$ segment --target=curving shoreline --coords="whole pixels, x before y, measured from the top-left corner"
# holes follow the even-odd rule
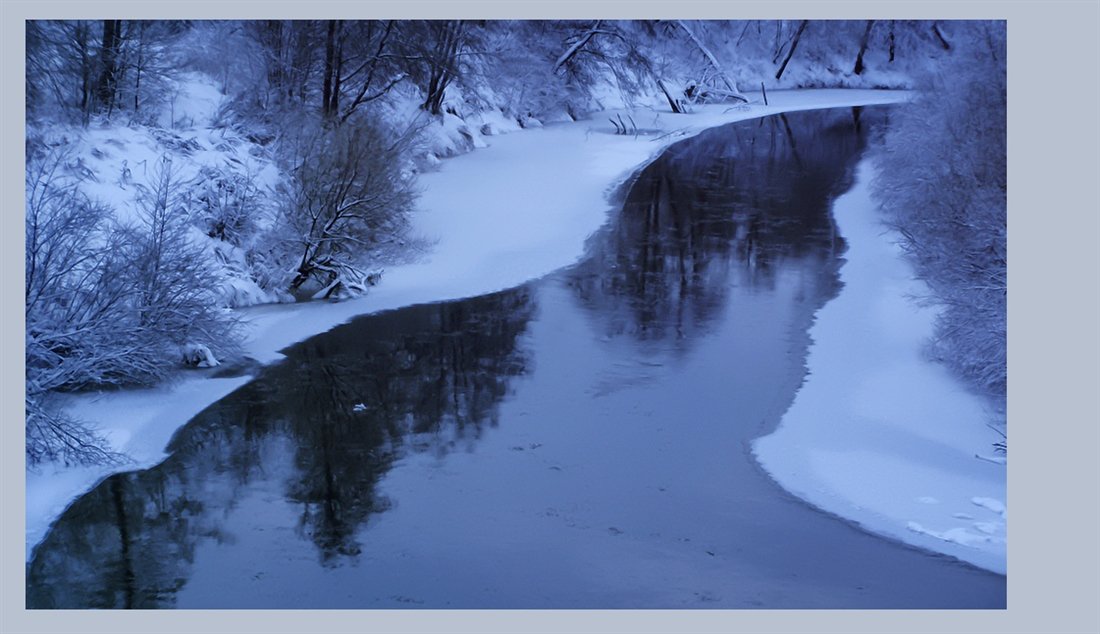
[[[924,549],[946,554],[993,572],[1006,574],[1006,466],[986,459],[1000,436],[983,424],[990,414],[984,397],[969,393],[944,367],[926,359],[922,349],[932,330],[936,310],[920,306],[911,298],[928,295],[923,282],[914,279],[910,266],[883,226],[868,191],[873,169],[867,158],[860,164],[854,187],[835,202],[834,214],[848,247],[840,274],[844,289],[818,312],[808,334],[812,341],[807,359],[808,377],[775,431],[754,441],[752,451],[763,468],[783,488],[816,507],[852,521],[871,532]]]
[[[469,297],[509,288],[573,263],[583,254],[585,240],[607,220],[607,193],[669,144],[713,126],[787,111],[898,102],[908,98],[906,92],[863,90],[800,90],[769,93],[770,106],[752,105],[739,110],[715,105],[688,116],[652,112],[641,116],[652,119],[656,138],[613,135],[601,117],[493,138],[491,147],[448,160],[440,171],[422,176],[424,190],[414,222],[419,234],[439,240],[425,261],[390,269],[381,284],[366,297],[338,304],[319,303],[263,306],[242,311],[252,327],[245,353],[266,365],[282,358],[278,350],[361,315],[416,304]],[[68,397],[66,407],[71,414],[97,425],[116,449],[130,455],[134,462],[116,467],[44,467],[40,473],[26,472],[26,554],[28,558],[50,524],[79,495],[113,472],[150,467],[165,458],[163,449],[175,431],[205,407],[248,381],[250,376],[216,379],[197,373],[170,386]]]

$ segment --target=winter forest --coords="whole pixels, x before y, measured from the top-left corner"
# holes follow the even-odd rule
[[[241,388],[251,402],[208,410],[174,435],[158,494],[126,492],[151,504],[190,472],[170,465],[202,447],[243,443],[250,460],[283,447],[264,434],[302,444],[288,463],[302,473],[287,498],[303,510],[298,524],[333,575],[331,561],[358,555],[367,518],[406,511],[375,492],[425,435],[423,453],[443,461],[507,422],[511,396],[553,361],[530,362],[525,341],[540,336],[538,310],[568,300],[607,346],[629,340],[636,376],[593,379],[596,408],[697,352],[694,341],[718,332],[729,288],[749,287],[791,297],[791,314],[750,322],[762,331],[788,317],[792,334],[775,338],[774,358],[810,358],[806,399],[819,372],[807,334],[815,311],[856,291],[860,238],[838,211],[849,190],[864,192],[910,273],[922,286],[904,299],[935,314],[916,354],[982,403],[974,430],[996,433],[967,451],[1002,477],[1006,451],[1006,23],[933,20],[351,20],[153,21],[121,19],[26,22],[26,457],[29,470],[88,469],[114,474],[135,464],[121,436],[82,416],[81,395],[118,393],[263,373],[274,385]],[[527,194],[581,186],[611,194],[624,219],[605,222],[603,194],[591,198],[568,248],[554,260],[532,240],[499,247],[520,261],[560,263],[466,291],[446,254],[474,254],[506,240],[520,210],[432,216],[469,192],[510,201],[511,170],[471,172],[454,194],[431,181],[466,165],[573,164]],[[575,263],[556,286],[390,323],[382,311],[369,337],[393,336],[393,343],[369,343],[369,360],[348,361],[360,376],[400,375],[362,390],[317,369],[362,341],[348,334],[315,350],[300,341],[360,314],[507,290]],[[899,531],[954,548],[1003,548],[1004,507],[995,495],[973,490],[965,496],[967,532],[911,516]],[[287,362],[256,361],[254,319],[347,310],[309,332],[303,316]],[[294,392],[329,383],[342,408],[333,427],[263,427],[253,408],[285,408],[263,420],[306,420],[313,410],[289,403]],[[695,198],[761,209],[728,217],[676,215],[677,187],[690,179],[709,189]],[[400,300],[404,271],[434,261],[422,274],[453,295]],[[68,605],[41,582],[58,560],[39,555],[29,576],[45,606]],[[754,117],[727,135],[678,141],[658,160],[655,151],[705,128]],[[339,454],[360,443],[376,466],[332,469]],[[800,362],[777,373],[788,405],[806,373]],[[368,441],[348,430],[345,414],[385,421]],[[758,160],[759,167],[706,167],[691,153]],[[534,215],[523,221],[533,234],[558,236],[555,218]],[[218,475],[241,464],[218,453],[196,463]],[[170,573],[157,569],[161,590],[125,607],[159,607]],[[505,456],[535,455],[550,439],[516,441]],[[525,137],[530,147],[494,164],[491,152]],[[632,534],[621,519],[599,529],[622,542]],[[249,420],[239,431],[214,431],[213,420]],[[787,406],[763,405],[758,420],[778,420]],[[172,546],[188,564],[198,566],[193,544]],[[502,276],[512,260],[484,264],[485,276]],[[440,441],[440,421],[455,423],[454,439]],[[735,196],[718,179],[760,194]],[[49,537],[81,534],[60,522]],[[769,210],[796,205],[795,221]],[[153,525],[155,513],[127,524]],[[631,225],[631,208],[648,220]],[[451,333],[436,342],[423,332]]]

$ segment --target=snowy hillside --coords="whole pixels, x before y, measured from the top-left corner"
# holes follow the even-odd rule
[[[236,244],[224,238],[224,228],[217,226],[227,213],[247,218],[259,228],[271,223],[273,213],[270,199],[283,177],[267,150],[217,119],[224,99],[212,82],[202,74],[190,73],[178,81],[171,113],[166,113],[158,126],[106,121],[84,126],[29,126],[28,136],[39,140],[43,145],[64,150],[67,170],[79,180],[79,189],[92,199],[110,205],[116,222],[135,226],[141,222],[138,206],[143,192],[150,190],[157,163],[169,162],[186,192],[192,241],[206,253],[218,277],[211,282],[223,304],[232,308],[280,300],[277,290],[261,288],[245,256],[249,243]]]

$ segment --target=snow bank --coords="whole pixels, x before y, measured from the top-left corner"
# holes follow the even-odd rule
[[[93,424],[107,439],[113,449],[126,453],[131,462],[123,465],[67,466],[50,463],[42,464],[39,471],[26,473],[26,554],[29,561],[32,548],[44,538],[49,525],[61,514],[70,503],[101,480],[117,471],[149,467],[161,462],[166,455],[163,450],[176,430],[211,403],[215,402],[249,381],[251,376],[223,379],[187,380],[178,384],[149,389],[133,389],[100,394],[60,395],[69,413]]]
[[[785,489],[825,510],[853,520],[868,530],[923,548],[947,554],[995,572],[1006,573],[1006,468],[1000,461],[987,459],[1000,436],[984,424],[993,418],[986,400],[966,391],[943,366],[928,360],[921,351],[933,331],[935,309],[916,305],[912,298],[929,295],[923,282],[913,279],[912,269],[883,225],[869,194],[870,167],[866,161],[860,165],[853,189],[835,201],[834,216],[849,247],[840,274],[845,287],[817,313],[807,362],[810,375],[775,432],[754,442],[753,450],[760,463]]]
[[[583,254],[585,240],[606,221],[610,207],[607,194],[640,165],[659,154],[669,144],[713,126],[788,111],[897,102],[908,98],[906,92],[834,89],[768,92],[769,105],[707,106],[685,115],[649,110],[627,112],[645,134],[617,136],[609,118],[620,113],[612,110],[575,123],[552,123],[497,137],[503,122],[488,119],[465,128],[475,146],[487,147],[443,162],[440,170],[421,175],[418,182],[423,191],[413,220],[414,231],[434,243],[425,257],[415,263],[389,268],[367,296],[345,302],[255,306],[240,311],[251,327],[245,353],[263,363],[276,362],[283,348],[363,314],[415,304],[475,296],[516,286],[576,262]],[[164,458],[163,448],[171,434],[205,406],[232,390],[229,383],[205,379],[198,374],[173,386],[151,391],[128,391],[82,395],[71,399],[66,411],[115,438],[114,447],[136,458],[128,468],[149,467]],[[69,471],[62,480],[51,473],[27,473],[27,555],[67,503],[107,473],[102,470]],[[459,126],[457,121],[444,122],[445,134]],[[114,432],[125,426],[127,439]]]

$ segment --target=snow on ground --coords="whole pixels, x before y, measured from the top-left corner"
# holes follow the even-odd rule
[[[114,219],[123,225],[142,226],[142,189],[153,187],[164,159],[168,159],[180,192],[192,200],[191,213],[201,214],[203,204],[196,198],[206,190],[216,190],[219,178],[229,182],[247,180],[259,191],[273,191],[283,176],[267,155],[267,151],[224,125],[216,125],[216,118],[225,98],[205,75],[194,73],[183,76],[172,91],[172,106],[157,127],[121,120],[98,122],[88,127],[57,125],[38,131],[48,145],[64,146],[70,153],[64,158],[71,174],[80,179],[79,189],[91,199],[109,204],[113,210]],[[278,295],[263,290],[249,275],[243,249],[207,235],[197,228],[193,232],[192,241],[210,253],[209,263],[217,278],[217,292],[232,307],[279,301]],[[262,226],[269,221],[266,208],[253,209],[253,221]]]
[[[1001,437],[985,424],[993,418],[987,400],[966,391],[942,365],[929,361],[921,352],[933,329],[935,308],[918,306],[912,298],[929,295],[923,282],[913,279],[912,269],[883,225],[877,208],[868,194],[872,168],[865,161],[858,170],[855,187],[836,201],[833,214],[849,247],[840,274],[845,287],[817,313],[807,363],[810,374],[775,432],[754,442],[753,451],[762,465],[785,489],[827,511],[857,521],[863,528],[927,549],[945,553],[998,573],[1006,573],[1006,466],[987,457]]]
[[[281,360],[279,350],[363,314],[415,304],[475,296],[513,287],[574,263],[583,255],[585,240],[605,222],[611,208],[607,195],[636,169],[672,143],[713,126],[787,111],[896,102],[907,99],[908,93],[896,91],[829,89],[768,92],[769,105],[705,106],[686,116],[652,110],[628,112],[644,134],[616,136],[609,120],[618,110],[573,123],[553,123],[502,136],[492,136],[492,127],[469,125],[469,131],[488,147],[442,162],[440,170],[420,175],[421,193],[413,223],[415,232],[435,242],[419,262],[390,268],[366,297],[344,302],[259,306],[240,310],[251,327],[245,353],[265,364]],[[172,386],[146,391],[129,390],[70,398],[67,412],[92,424],[135,460],[125,468],[144,468],[160,462],[170,435],[203,408],[228,393],[241,380],[211,380],[198,373]],[[109,472],[104,469],[64,470],[64,478],[48,468],[41,473],[27,472],[27,555],[67,504]]]

